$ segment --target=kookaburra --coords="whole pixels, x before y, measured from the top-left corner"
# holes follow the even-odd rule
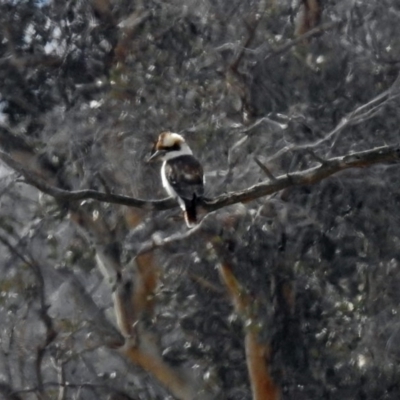
[[[169,195],[176,198],[184,213],[186,223],[189,228],[193,227],[197,222],[197,212],[196,207],[199,198],[203,197],[204,191],[204,175],[202,166],[198,160],[194,157],[190,148],[183,137],[177,133],[163,132],[159,136],[157,141],[154,146],[152,153],[148,161],[163,161],[161,169],[161,177],[163,186]]]

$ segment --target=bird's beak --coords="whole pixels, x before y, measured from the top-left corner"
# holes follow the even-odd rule
[[[148,157],[146,161],[149,163],[157,161],[160,161],[165,154],[165,150],[158,150],[153,153],[153,154]]]

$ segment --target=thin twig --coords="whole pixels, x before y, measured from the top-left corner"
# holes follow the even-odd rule
[[[67,392],[67,389],[65,375],[64,363],[62,362],[60,362],[57,366],[59,383],[60,385],[58,393],[58,397],[57,400],[65,400]]]
[[[305,40],[332,29],[342,24],[344,21],[333,21],[335,22],[330,22],[316,27],[310,30],[304,34],[288,42],[281,46],[274,49],[271,49],[269,53],[265,56],[264,61],[270,58],[281,54],[286,52],[291,48],[304,41]]]
[[[150,252],[158,248],[167,246],[184,240],[196,234],[201,231],[203,225],[212,213],[209,213],[194,227],[183,233],[179,232],[168,237],[163,239],[153,238],[142,245],[138,251],[137,256]]]
[[[331,140],[341,132],[348,126],[354,126],[370,119],[377,115],[382,108],[390,101],[400,97],[400,93],[396,93],[398,90],[397,85],[398,87],[399,76],[389,89],[380,94],[368,102],[358,107],[343,117],[335,128],[320,139],[313,142],[300,145],[292,145],[286,146],[278,151],[271,157],[267,160],[270,162],[280,157],[290,151],[308,151],[317,147]]]
[[[275,177],[270,171],[267,167],[267,166],[262,163],[259,159],[259,158],[255,156],[254,159],[256,163],[265,174],[270,180],[271,181],[276,181],[276,179]]]
[[[252,25],[247,25],[248,33],[248,37],[244,41],[241,47],[241,50],[234,61],[231,63],[230,68],[234,73],[238,73],[238,68],[244,56],[246,50],[251,44],[255,37],[256,32],[266,8],[266,2],[261,2],[260,8],[257,13]]]
[[[325,165],[324,164],[326,163],[325,159],[322,158],[316,154],[313,150],[309,149],[308,151],[307,149],[307,153],[315,160],[321,164]]]

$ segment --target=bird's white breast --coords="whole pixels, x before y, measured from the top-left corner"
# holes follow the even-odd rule
[[[184,203],[173,188],[168,181],[166,174],[165,167],[166,169],[166,161],[164,161],[161,168],[161,174],[162,184],[165,189],[170,196],[177,199],[182,209],[185,210],[185,206]]]

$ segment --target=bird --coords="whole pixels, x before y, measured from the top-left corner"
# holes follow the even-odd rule
[[[204,189],[205,179],[202,165],[193,155],[192,151],[182,135],[168,131],[160,134],[154,145],[150,156],[147,162],[162,161],[161,174],[162,185],[168,194],[177,200],[184,213],[184,218],[188,228],[193,228],[197,223],[197,207],[198,201],[204,196]]]

